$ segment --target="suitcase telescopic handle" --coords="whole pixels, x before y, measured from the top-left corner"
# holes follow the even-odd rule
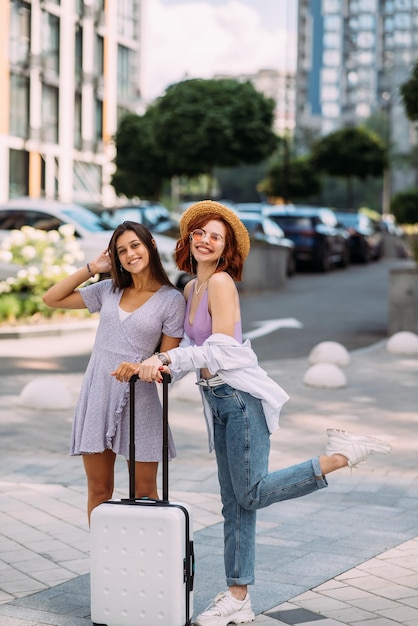
[[[168,434],[168,385],[171,381],[171,376],[166,373],[162,373],[163,383],[163,433],[162,456],[163,501],[168,501],[168,462],[169,457]],[[129,500],[135,500],[135,384],[139,378],[138,374],[133,374],[129,381],[130,387],[130,427],[129,450]]]

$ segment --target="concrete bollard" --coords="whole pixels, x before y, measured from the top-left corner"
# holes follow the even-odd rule
[[[389,308],[388,331],[389,336],[401,331],[418,332],[418,266],[413,262],[406,262],[399,266],[390,269],[389,286]]]
[[[237,284],[239,290],[259,291],[261,290],[278,289],[284,287],[287,281],[287,271],[288,259],[291,249],[283,245],[263,244],[259,242],[252,242],[250,253],[244,267],[243,278],[242,282]]]

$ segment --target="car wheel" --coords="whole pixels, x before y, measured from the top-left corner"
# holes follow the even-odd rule
[[[287,277],[289,278],[293,276],[296,272],[296,262],[293,254],[291,252],[288,257],[287,270]]]
[[[370,249],[367,243],[368,242],[363,242],[360,255],[360,261],[365,264],[369,262],[370,261],[371,253]]]
[[[341,268],[345,268],[349,265],[350,259],[350,252],[348,247],[346,246],[345,246],[342,251],[340,264],[339,264]]]
[[[329,251],[327,248],[322,251],[322,255],[318,263],[318,267],[319,271],[324,272],[328,272],[331,268],[331,263],[329,255]]]

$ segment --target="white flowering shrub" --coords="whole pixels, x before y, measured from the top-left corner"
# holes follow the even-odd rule
[[[74,235],[74,228],[70,225],[64,225],[57,230],[47,231],[39,230],[29,226],[24,226],[19,230],[12,230],[9,236],[4,239],[0,247],[0,261],[21,266],[16,275],[0,282],[0,321],[12,318],[29,316],[39,312],[49,317],[54,312],[43,303],[42,297],[47,289],[61,279],[73,273],[84,259],[84,255]],[[11,306],[14,294],[21,297],[15,299],[15,305]],[[17,301],[20,301],[20,309],[17,314]]]

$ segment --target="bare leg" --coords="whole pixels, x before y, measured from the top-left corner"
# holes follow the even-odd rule
[[[114,467],[116,456],[112,450],[107,449],[102,453],[83,455],[83,459],[84,467],[87,478],[88,496],[87,509],[89,524],[92,510],[101,503],[107,501],[112,497],[114,488]]]
[[[158,499],[157,480],[158,462],[135,462],[135,498],[147,497],[153,499]],[[129,466],[129,460],[128,462],[128,468]]]
[[[320,466],[322,471],[322,475],[324,476],[329,473],[348,466],[348,458],[341,454],[335,454],[327,456],[324,455],[319,457]]]
[[[228,588],[232,596],[236,599],[242,601],[246,597],[247,593],[247,585],[233,585]]]

